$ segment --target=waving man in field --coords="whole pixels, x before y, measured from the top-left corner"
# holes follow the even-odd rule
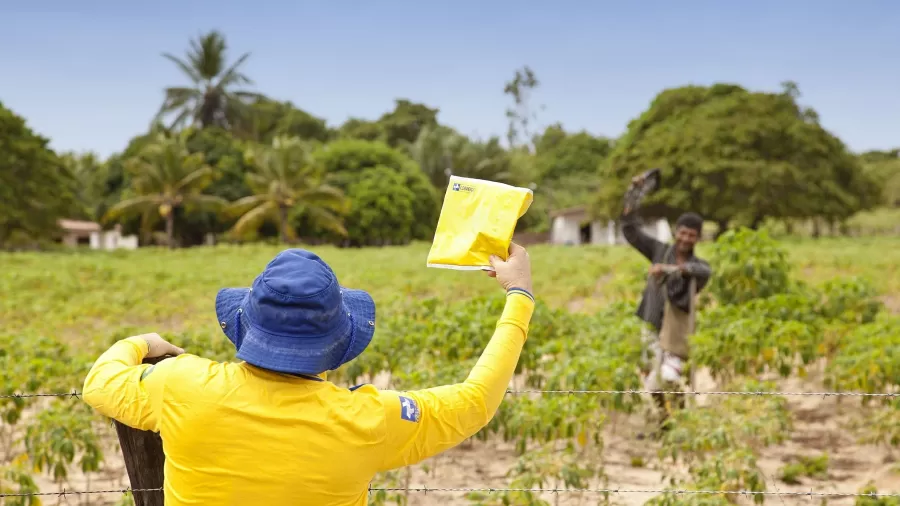
[[[85,401],[105,415],[139,429],[160,432],[165,452],[165,505],[207,504],[314,505],[366,505],[368,484],[377,472],[413,464],[450,448],[473,435],[490,421],[503,399],[525,341],[534,306],[529,258],[525,250],[513,243],[507,262],[493,257],[494,275],[508,295],[493,336],[465,382],[410,392],[386,391],[367,385],[347,389],[328,382],[325,375],[364,352],[376,332],[375,303],[366,292],[342,288],[330,267],[314,253],[298,249],[286,250],[275,257],[249,287],[222,289],[215,298],[219,325],[237,349],[238,363],[220,363],[189,354],[152,333],[121,340],[100,356],[86,378],[83,391]],[[144,358],[177,354],[152,366],[141,363]]]
[[[695,313],[694,296],[705,287],[711,275],[709,263],[694,255],[694,248],[701,235],[703,219],[693,212],[683,214],[677,219],[674,244],[665,244],[642,231],[637,213],[641,198],[656,185],[656,181],[648,181],[647,176],[656,176],[657,170],[634,178],[626,200],[622,219],[624,236],[629,243],[651,262],[648,278],[636,315],[646,323],[642,337],[645,348],[644,375],[645,389],[653,391],[680,389],[684,362],[688,359],[689,350],[688,339],[693,330]],[[653,393],[653,397],[660,411],[661,427],[665,428],[669,413],[664,393]],[[676,396],[678,408],[683,407],[683,396]]]

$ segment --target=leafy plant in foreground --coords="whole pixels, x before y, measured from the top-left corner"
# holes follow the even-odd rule
[[[872,323],[855,326],[840,342],[837,352],[826,368],[826,385],[837,390],[859,390],[872,393],[892,391],[900,385],[900,318],[885,316]],[[863,398],[863,402],[869,402],[868,398]]]
[[[80,469],[84,474],[98,471],[103,458],[100,440],[92,425],[95,420],[95,414],[83,403],[72,404],[64,399],[53,403],[50,408],[41,411],[27,427],[24,440],[26,449],[36,471],[40,472],[47,471],[57,483],[66,480],[69,475],[69,467],[77,456]]]
[[[709,290],[722,305],[741,304],[756,298],[763,298],[786,292],[790,284],[790,266],[787,260],[787,251],[764,231],[755,231],[745,228],[729,231],[719,237],[713,246],[709,261],[715,270],[709,284]]]
[[[665,475],[672,486],[709,490],[742,490],[765,491],[765,477],[757,463],[757,453],[764,447],[784,441],[789,434],[791,423],[786,400],[781,397],[725,396],[709,405],[676,412],[671,422],[670,429],[663,434],[660,455],[663,460],[682,461],[687,465],[687,476],[680,476],[667,468]],[[682,499],[665,494],[653,500],[655,504],[700,504],[697,498]],[[743,391],[771,390],[773,385],[747,382],[733,386],[730,390]],[[736,500],[734,495],[725,495],[721,499],[727,502]],[[754,500],[761,503],[764,497],[756,494]]]
[[[588,488],[593,478],[604,478],[602,468],[596,458],[586,458],[585,454],[570,444],[559,450],[552,444],[546,444],[541,447],[530,451],[519,458],[516,464],[506,475],[511,478],[508,487],[515,490],[492,493],[470,492],[466,497],[473,506],[499,506],[512,504],[527,506],[550,506],[551,503],[542,498],[536,493],[525,489],[538,488],[569,489]]]
[[[29,494],[39,492],[38,488],[28,470],[30,463],[26,454],[22,454],[5,466],[0,464],[0,493],[15,494]],[[5,504],[8,506],[41,506],[41,500],[36,496],[7,497]]]
[[[900,506],[900,498],[894,497],[856,497],[855,506]],[[871,482],[869,482],[859,489],[858,493],[863,494],[874,494],[878,493],[878,488]]]
[[[800,456],[784,466],[779,471],[779,479],[784,482],[790,484],[800,484],[800,477],[809,477],[819,479],[827,479],[828,464],[829,460],[827,454],[823,454],[816,457]]]

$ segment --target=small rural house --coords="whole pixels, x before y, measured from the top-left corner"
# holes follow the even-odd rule
[[[121,236],[121,225],[116,225],[113,230],[104,231],[98,223],[87,221],[62,219],[58,221],[59,226],[62,231],[62,243],[73,248],[80,245],[89,245],[91,249],[112,250],[121,248],[128,249],[136,249],[138,245],[137,235]]]
[[[625,244],[626,242],[621,230],[621,226],[613,220],[590,220],[586,206],[582,206],[551,212],[551,219],[550,242],[554,244],[569,245],[604,245]],[[666,242],[672,240],[672,233],[669,223],[663,218],[644,218],[642,229],[651,236],[661,241]]]

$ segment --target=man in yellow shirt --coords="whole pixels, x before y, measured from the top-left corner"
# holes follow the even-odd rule
[[[138,429],[160,432],[166,457],[164,493],[166,505],[366,505],[368,485],[375,473],[413,464],[453,447],[476,433],[490,421],[503,399],[525,341],[534,306],[529,258],[525,250],[513,243],[508,261],[493,257],[491,274],[507,292],[506,304],[493,336],[465,382],[408,392],[379,390],[370,384],[348,389],[327,382],[325,373],[355,358],[367,347],[375,331],[375,303],[366,292],[341,287],[332,269],[314,253],[299,249],[286,250],[275,257],[249,288],[223,288],[216,297],[216,310],[220,326],[237,349],[238,363],[220,363],[189,354],[152,333],[120,340],[98,358],[84,381],[83,400],[103,414]],[[151,366],[141,363],[144,358],[168,355],[178,355]]]

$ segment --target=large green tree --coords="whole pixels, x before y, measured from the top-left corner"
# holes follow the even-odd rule
[[[517,230],[546,231],[551,223],[550,215],[555,210],[572,207],[591,205],[602,182],[601,168],[612,149],[613,143],[610,139],[594,136],[585,131],[570,133],[557,123],[546,128],[543,133],[534,137],[534,155],[524,147],[513,148],[508,155],[514,180],[523,186],[528,186],[535,191],[535,200],[529,210],[517,223]]]
[[[391,147],[396,147],[404,143],[414,142],[424,128],[438,126],[437,117],[439,109],[429,107],[424,104],[412,102],[406,99],[396,99],[394,110],[383,115],[378,121],[384,133],[385,140]]]
[[[381,124],[377,122],[355,117],[351,117],[340,126],[337,132],[338,137],[344,139],[354,139],[370,141],[384,141],[386,137],[384,130]]]
[[[246,182],[246,175],[250,168],[244,155],[247,143],[234,138],[229,131],[218,127],[199,128],[193,127],[186,130],[186,147],[190,153],[202,153],[207,164],[214,169],[216,176],[208,187],[202,193],[215,196],[230,202],[252,193]],[[184,209],[180,209],[175,211],[178,225],[176,240],[183,245],[193,245],[205,243],[209,234],[217,235],[225,232],[232,227],[234,221],[225,214],[212,210],[188,212]]]
[[[296,138],[276,137],[270,146],[261,146],[248,150],[247,157],[254,170],[247,174],[247,183],[253,193],[234,202],[229,206],[232,212],[240,217],[234,225],[233,232],[239,236],[254,235],[265,222],[277,223],[280,240],[284,243],[297,239],[296,231],[291,225],[291,215],[301,214],[315,226],[342,235],[347,233],[341,218],[347,207],[347,202],[342,191],[325,183],[323,171],[314,162],[311,145]]]
[[[241,86],[252,85],[252,81],[239,69],[249,57],[250,53],[244,53],[232,64],[227,64],[227,44],[224,36],[219,32],[214,30],[190,41],[190,47],[183,59],[165,52],[163,56],[173,62],[191,82],[189,86],[169,87],[165,89],[165,99],[157,116],[158,121],[163,115],[176,114],[171,126],[177,127],[192,123],[203,127],[216,126],[228,128],[247,116],[247,102],[263,98],[260,94],[236,88]]]
[[[143,145],[139,154],[125,161],[125,167],[131,176],[131,190],[123,193],[124,199],[107,211],[103,221],[111,221],[136,215],[141,216],[143,233],[148,234],[160,220],[164,220],[166,243],[171,247],[175,246],[174,226],[176,209],[185,209],[189,211],[220,210],[227,202],[222,198],[202,193],[212,182],[216,172],[207,164],[203,153],[190,153],[186,145],[188,132],[173,136],[158,133],[153,141]]]
[[[434,188],[416,162],[400,151],[392,148],[384,143],[352,139],[343,139],[327,144],[317,151],[315,155],[316,161],[325,171],[331,183],[345,191],[349,191],[351,186],[361,180],[363,170],[381,167],[390,169],[399,175],[404,187],[412,192],[415,198],[412,204],[412,208],[415,219],[410,239],[431,239],[439,211],[438,196]],[[376,241],[376,237],[366,237],[363,242]],[[353,199],[353,195],[348,193],[348,197]]]
[[[188,153],[199,153],[203,155],[206,164],[215,169],[216,177],[202,193],[219,197],[228,202],[251,194],[245,182],[245,174],[249,169],[244,160],[244,143],[235,139],[229,132],[219,127],[188,127],[181,132]],[[126,168],[127,161],[140,155],[145,147],[155,142],[159,135],[170,136],[174,133],[159,125],[155,125],[149,132],[134,136],[122,152],[114,154],[107,159],[103,166],[104,190],[97,214],[102,217],[107,210],[124,198],[124,194],[131,192],[133,173]],[[234,222],[215,210],[206,210],[174,208],[175,243],[184,246],[203,244],[209,234],[224,233]],[[142,233],[141,216],[129,214],[116,220],[123,226],[123,234]]]
[[[573,133],[566,132],[561,125],[557,123],[548,127],[543,134],[537,137],[535,144],[536,168],[540,182],[546,184],[571,176],[596,177],[600,172],[601,166],[605,161],[612,151],[614,143],[610,138],[596,137],[585,131]]]
[[[723,231],[730,223],[757,226],[766,217],[789,219],[819,217],[832,221],[840,221],[876,203],[878,190],[864,174],[856,157],[852,156],[840,140],[821,127],[814,110],[798,107],[796,86],[786,86],[783,93],[752,92],[736,85],[718,84],[709,87],[689,86],[665,90],[656,97],[647,111],[631,122],[604,167],[604,178],[596,209],[600,215],[615,216],[620,212],[622,195],[632,176],[654,167],[662,168],[662,187],[646,201],[647,210],[671,218],[686,210],[693,210],[718,223]]]
[[[378,166],[362,170],[350,184],[348,190],[351,203],[351,208],[347,218],[348,238],[350,246],[378,246],[396,244],[405,244],[414,238],[416,218],[414,212],[416,196],[411,189],[406,186],[406,179],[403,174],[389,167]]]
[[[259,98],[248,106],[245,114],[233,130],[236,136],[264,144],[271,144],[277,136],[294,137],[305,140],[312,140],[324,142],[328,140],[332,134],[324,119],[316,117],[305,111],[298,108],[288,101],[282,102],[264,98]]]
[[[103,186],[101,198],[96,207],[96,216],[102,221],[109,209],[122,200],[124,195],[130,192],[132,175],[126,167],[126,161],[138,156],[147,145],[152,144],[158,135],[168,135],[167,130],[160,125],[156,125],[147,132],[133,137],[121,152],[113,154],[106,159],[102,172]],[[125,234],[133,234],[141,231],[141,217],[137,215],[119,216],[116,222],[121,225]]]
[[[107,166],[96,153],[91,152],[81,153],[67,152],[60,155],[61,160],[76,180],[76,196],[81,208],[78,217],[94,221],[99,219],[102,214],[104,196],[106,190]]]
[[[882,204],[892,207],[900,207],[900,148],[887,151],[872,151],[861,154],[860,159],[868,175],[878,183],[882,190]]]
[[[49,140],[31,131],[24,119],[0,104],[0,247],[11,247],[18,244],[51,239],[58,230],[57,223],[60,218],[67,218],[80,211],[79,206],[76,202],[77,182],[67,166],[48,146]]]
[[[436,127],[439,110],[420,103],[416,103],[406,99],[396,99],[393,110],[382,115],[378,120],[372,121],[356,118],[350,118],[338,130],[339,137],[345,138],[384,142],[392,147],[396,147],[415,142],[424,129]]]

